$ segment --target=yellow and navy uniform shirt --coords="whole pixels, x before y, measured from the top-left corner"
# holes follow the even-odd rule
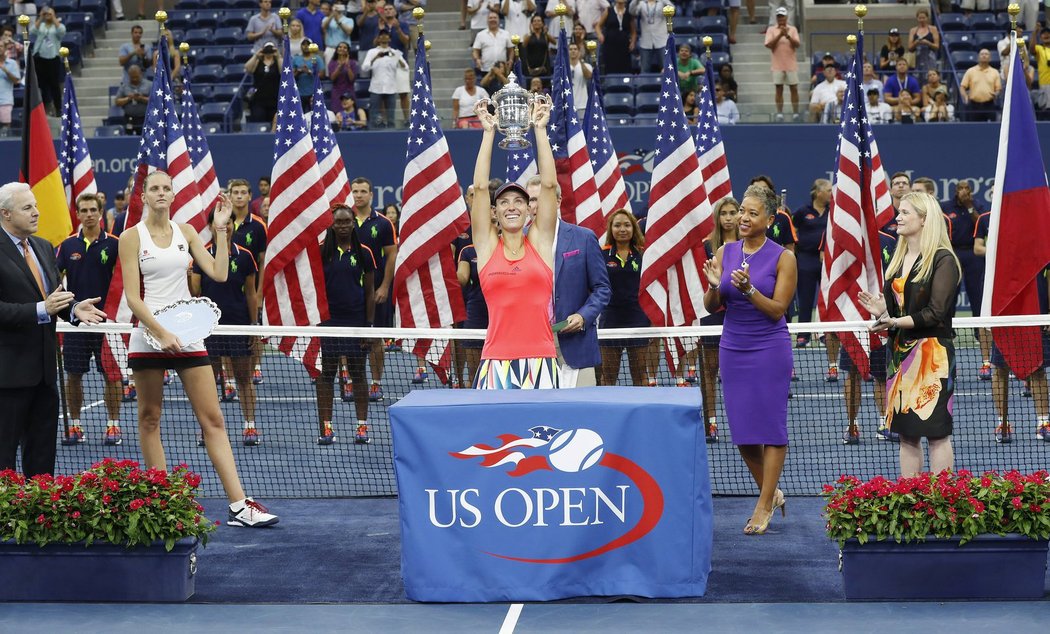
[[[96,306],[102,310],[109,289],[110,283],[118,255],[118,237],[103,231],[95,241],[88,241],[81,230],[62,241],[56,252],[58,270],[66,276],[66,289],[74,293],[77,298],[101,297],[101,302]]]
[[[257,262],[249,250],[235,243],[229,257],[229,270],[226,282],[218,282],[205,275],[195,262],[192,267],[192,272],[201,276],[201,294],[213,300],[221,311],[220,324],[229,325],[245,325],[253,323],[248,308],[245,288],[248,278],[258,272]],[[213,242],[205,246],[214,258],[216,248]]]
[[[249,213],[244,220],[239,222],[234,218],[233,243],[250,251],[257,263],[267,246],[267,226],[260,216]]]
[[[376,271],[376,262],[371,250],[363,244],[359,253],[337,249],[337,257],[330,262],[324,264],[324,271],[327,297],[331,323],[348,322],[359,322],[364,320],[366,309],[364,290],[364,277],[367,272]]]
[[[369,216],[363,219],[355,217],[357,224],[357,232],[360,242],[371,250],[375,263],[375,273],[374,280],[377,288],[383,280],[385,268],[386,258],[389,254],[389,248],[397,244],[396,230],[392,222],[382,214],[372,210]]]
[[[778,210],[773,223],[767,231],[767,236],[778,244],[785,247],[793,244],[797,242],[798,238],[794,224],[790,215],[782,210]]]

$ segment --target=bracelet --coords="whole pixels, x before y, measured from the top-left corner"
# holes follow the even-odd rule
[[[709,286],[708,290],[718,291],[720,287],[720,284],[710,284],[709,282]]]
[[[749,289],[743,293],[746,297],[750,297],[754,295],[757,290],[752,284]]]

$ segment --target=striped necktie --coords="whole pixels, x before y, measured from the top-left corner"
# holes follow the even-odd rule
[[[26,263],[33,276],[42,297],[46,299],[47,295],[41,273],[32,254],[30,252],[30,246],[27,238],[20,243]]]

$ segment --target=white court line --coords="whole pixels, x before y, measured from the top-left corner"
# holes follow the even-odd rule
[[[498,634],[513,634],[524,604],[519,603],[515,603],[510,605],[508,612]]]

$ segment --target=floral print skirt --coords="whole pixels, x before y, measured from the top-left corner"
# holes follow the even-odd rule
[[[889,359],[886,397],[887,423],[892,431],[906,436],[938,438],[951,435],[953,426],[953,399],[955,379],[955,357],[954,346],[950,338],[927,338],[904,340],[894,340]]]

